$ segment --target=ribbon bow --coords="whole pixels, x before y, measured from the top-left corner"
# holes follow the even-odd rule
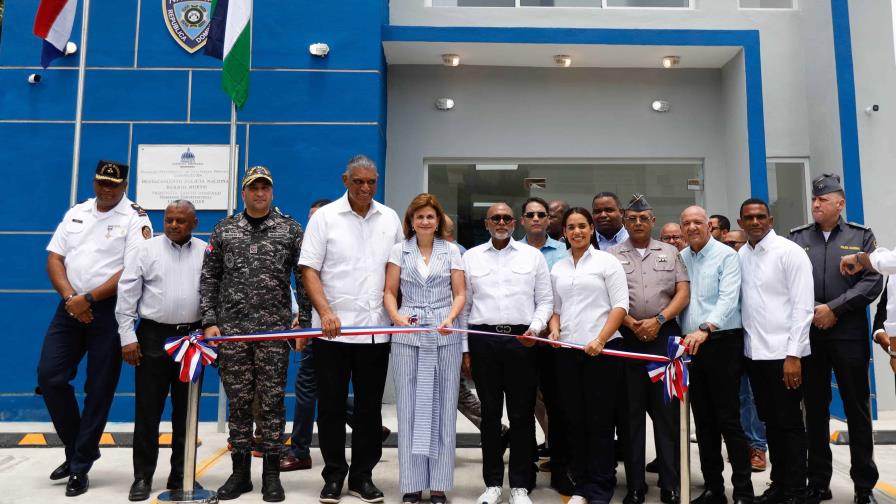
[[[204,367],[213,363],[217,357],[216,350],[203,341],[202,332],[197,330],[185,336],[168,338],[164,346],[166,352],[173,357],[174,361],[180,363],[179,379],[185,383],[190,382],[197,383]]]
[[[687,364],[689,361],[685,356],[687,348],[683,343],[683,338],[676,336],[669,336],[667,347],[667,362],[651,362],[647,364],[648,374],[653,383],[662,380],[664,387],[664,400],[668,403],[674,396],[682,401],[689,385]]]

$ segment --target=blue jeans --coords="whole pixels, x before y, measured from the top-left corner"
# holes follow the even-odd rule
[[[759,419],[755,403],[749,381],[746,374],[741,377],[740,396],[741,407],[740,410],[742,426],[751,448],[767,451],[766,429],[764,423]]]
[[[291,443],[287,454],[299,458],[310,458],[310,448],[315,417],[318,393],[314,370],[313,341],[309,341],[302,353],[299,370],[297,371],[295,383],[295,394],[296,400],[293,427],[291,435]],[[352,427],[353,413],[353,397],[349,396],[346,403],[346,416],[348,425]]]

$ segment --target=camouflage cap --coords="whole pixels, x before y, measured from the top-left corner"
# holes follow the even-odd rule
[[[242,181],[242,189],[256,180],[261,179],[265,179],[273,186],[273,180],[270,172],[265,166],[255,166],[248,169]]]

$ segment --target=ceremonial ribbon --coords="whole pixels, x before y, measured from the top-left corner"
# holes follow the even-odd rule
[[[665,363],[652,362],[647,364],[648,374],[654,383],[662,380],[664,389],[664,400],[668,403],[674,396],[682,401],[689,385],[688,370],[685,364],[690,361],[684,356],[687,349],[681,337],[676,337],[669,336],[667,346],[667,353],[668,357]]]
[[[166,342],[165,349],[181,366],[180,376],[182,381],[197,381],[203,365],[211,364],[216,358],[216,352],[206,343],[251,342],[302,339],[325,337],[321,328],[281,330],[248,334],[220,336],[203,338],[198,331],[182,337],[169,338]],[[664,396],[668,402],[672,397],[682,398],[688,387],[686,360],[684,356],[686,349],[680,337],[669,337],[668,356],[648,354],[608,349],[603,349],[600,354],[630,359],[648,361],[648,372],[653,383],[662,380],[664,384]],[[355,337],[382,334],[404,334],[439,330],[435,327],[415,326],[382,326],[380,327],[341,327],[339,336]],[[534,336],[521,336],[503,333],[455,328],[446,328],[453,332],[491,336],[520,337],[561,347],[576,349],[584,351],[585,345],[560,341]]]
[[[181,364],[179,378],[183,382],[197,383],[204,367],[213,363],[217,357],[217,352],[203,341],[201,329],[184,336],[168,338],[164,346],[165,351],[177,362]]]

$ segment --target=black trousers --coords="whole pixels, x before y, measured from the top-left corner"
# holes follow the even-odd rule
[[[743,333],[741,329],[727,331],[715,339],[706,341],[692,359],[690,367],[690,397],[695,421],[701,467],[706,488],[721,492],[724,488],[723,471],[724,467],[721,442],[723,437],[732,467],[732,483],[735,498],[752,498],[754,494],[751,479],[751,466],[749,458],[749,444],[741,425],[739,392],[743,367]]]
[[[812,355],[802,358],[803,394],[806,413],[805,418],[808,443],[808,483],[810,487],[825,488],[829,486],[832,474],[832,456],[829,442],[830,431],[831,375],[833,369],[847,418],[851,459],[850,475],[857,490],[871,490],[877,483],[879,474],[873,458],[873,446],[869,375],[870,348],[868,340],[844,340],[822,341],[813,338],[811,342]]]
[[[551,471],[552,479],[559,479],[566,475],[571,455],[568,442],[567,430],[568,430],[567,410],[563,407],[560,395],[559,380],[556,370],[556,354],[560,350],[545,344],[539,344],[536,348],[538,372],[538,387],[541,391],[548,419],[547,443],[550,449]]]
[[[65,455],[73,473],[87,473],[96,459],[100,458],[99,442],[105,426],[119,378],[122,363],[120,341],[114,311],[117,298],[113,297],[96,303],[92,307],[93,321],[85,325],[67,314],[64,303],[60,302],[45,336],[38,366],[38,384],[56,431],[65,446]],[[84,386],[83,412],[79,407],[71,382],[76,376],[79,364],[86,354],[88,358]]]
[[[534,484],[534,467],[532,462],[535,448],[535,431],[534,408],[537,383],[537,366],[535,349],[525,347],[515,339],[471,334],[468,340],[472,363],[472,373],[481,404],[482,415],[481,428],[483,478],[486,486],[502,486],[504,473],[503,452],[501,429],[505,394],[510,425],[510,449],[508,477],[511,488],[531,488]],[[499,326],[503,328],[509,327],[512,334],[521,334],[527,330],[528,326]],[[489,331],[495,331],[495,326],[474,326],[470,329]]]
[[[570,470],[575,482],[575,493],[584,497],[590,502],[611,502],[616,484],[616,464],[614,448],[614,434],[618,396],[623,382],[622,373],[624,363],[621,358],[601,355],[592,358],[580,350],[560,348],[553,351],[557,379],[562,406],[567,413],[568,427],[565,431],[572,455]],[[618,339],[607,343],[605,348],[615,350],[622,349],[622,341]]]
[[[796,389],[787,389],[783,382],[783,360],[748,360],[746,365],[756,404],[759,417],[765,424],[770,460],[772,467],[770,478],[773,485],[778,485],[794,496],[803,496],[806,489],[807,457],[807,441],[801,406],[805,385]]]
[[[322,473],[324,480],[342,483],[348,475],[350,485],[372,479],[372,472],[382,455],[382,399],[388,368],[390,343],[360,344],[336,342],[319,337],[314,343],[314,357],[315,375],[318,388],[318,428],[320,448],[325,464]],[[352,464],[350,468],[345,458],[346,422],[346,403],[350,379],[354,389],[354,420],[351,451]]]
[[[646,420],[645,413],[650,415],[653,425],[654,439],[659,467],[659,485],[663,490],[678,491],[680,486],[679,477],[680,466],[679,461],[679,402],[673,399],[667,403],[664,399],[662,382],[653,383],[648,376],[645,362],[627,359],[624,365],[625,385],[626,395],[622,401],[625,421],[621,424],[620,441],[626,451],[625,458],[626,481],[629,491],[646,488],[645,474]],[[658,336],[653,342],[646,344],[638,341],[633,332],[624,327],[619,330],[624,338],[626,350],[663,355],[667,355],[668,336],[681,336],[681,329],[674,320],[665,323],[661,328]]]
[[[171,416],[172,428],[172,438],[170,464],[170,474],[181,477],[183,472],[186,420],[189,384],[181,382],[179,378],[179,366],[164,350],[165,338],[182,336],[199,327],[199,323],[176,326],[158,323],[145,319],[140,321],[136,332],[142,355],[140,363],[135,369],[135,419],[133,445],[133,466],[135,479],[146,479],[151,481],[156,469],[159,451],[159,425],[170,390],[172,412]]]

